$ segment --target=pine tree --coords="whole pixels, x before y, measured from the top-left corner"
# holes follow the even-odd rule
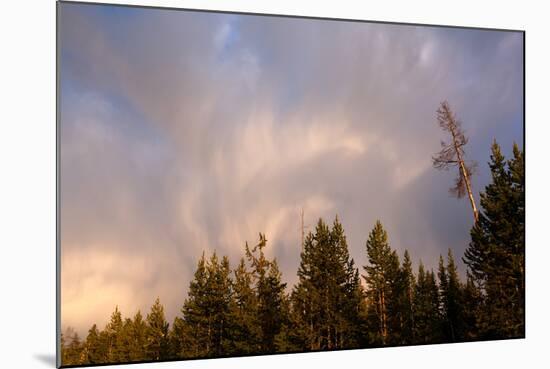
[[[234,301],[231,307],[232,337],[232,353],[238,355],[254,353],[259,349],[260,329],[259,322],[257,317],[258,303],[256,294],[252,285],[252,273],[247,269],[244,258],[241,258],[238,266],[234,271]]]
[[[179,356],[184,358],[205,357],[209,354],[210,348],[210,336],[211,332],[208,301],[207,300],[207,286],[208,274],[206,268],[206,262],[204,252],[198,262],[197,268],[194,274],[194,278],[190,283],[188,296],[181,310],[183,315],[184,327],[181,347],[183,351]]]
[[[151,308],[151,312],[147,314],[146,320],[145,351],[147,359],[157,361],[166,359],[168,355],[168,333],[169,325],[165,319],[164,308],[161,304],[159,298],[157,298]]]
[[[98,329],[96,324],[92,324],[94,325],[89,329],[88,334],[86,338],[85,345],[86,357],[85,362],[88,364],[92,364],[103,363],[105,360],[106,353],[101,345],[100,338],[100,333]]]
[[[512,260],[512,271],[510,274],[511,283],[514,287],[511,299],[515,318],[511,323],[509,332],[516,337],[521,337],[525,335],[525,234],[525,180],[524,157],[523,152],[515,142],[513,148],[513,158],[507,162],[510,174],[512,191],[511,200],[514,210],[514,218],[511,244],[508,249],[509,254]]]
[[[147,325],[143,318],[142,313],[138,310],[134,316],[133,320],[127,320],[128,324],[126,326],[130,328],[127,346],[128,348],[128,361],[143,361],[148,359],[145,353],[145,348],[147,341]]]
[[[399,307],[399,259],[396,252],[391,249],[388,242],[387,232],[384,229],[380,221],[377,221],[367,240],[366,247],[369,264],[363,267],[366,273],[363,277],[367,285],[367,296],[369,308],[369,331],[371,335],[370,340],[375,345],[385,345],[399,343],[401,334],[400,330]]]
[[[219,264],[215,252],[208,267],[210,277],[208,281],[208,290],[210,294],[211,319],[212,335],[212,350],[211,354],[214,356],[220,356],[225,355],[229,351],[231,336],[230,327],[230,317],[232,301],[232,283],[230,275],[231,271],[228,259],[225,255]]]
[[[221,264],[215,252],[207,263],[203,254],[199,261],[194,278],[190,285],[188,297],[182,309],[183,317],[182,358],[222,356],[230,351],[231,344],[230,329],[232,324],[231,319],[231,306],[233,305],[232,286],[229,263],[227,257],[222,257]]]
[[[183,319],[177,316],[176,315],[170,329],[168,335],[168,358],[174,360],[172,359],[176,359],[185,358],[181,355],[183,354],[184,344],[185,324]]]
[[[104,329],[99,332],[99,342],[100,352],[102,355],[101,363],[106,363],[111,362],[112,358],[110,357],[111,343],[110,345],[111,339],[110,335],[107,330],[108,329]]]
[[[336,215],[331,232],[331,244],[333,245],[337,261],[331,268],[335,272],[335,289],[336,293],[334,299],[336,306],[336,320],[334,338],[335,336],[334,348],[356,348],[362,346],[367,342],[365,333],[366,327],[366,305],[364,299],[364,291],[361,285],[359,271],[355,264],[354,260],[350,256],[344,229]]]
[[[314,234],[310,232],[305,238],[298,272],[299,282],[294,288],[291,297],[292,302],[291,313],[291,319],[295,328],[289,336],[290,344],[310,350],[315,350],[357,347],[362,341],[363,334],[364,305],[362,299],[362,291],[359,279],[359,274],[354,262],[350,257],[343,228],[336,216],[332,229],[327,226],[321,218],[318,222]]]
[[[479,338],[479,327],[480,311],[482,304],[482,294],[473,277],[469,271],[467,271],[467,280],[464,286],[463,291],[464,321],[464,340],[469,341],[475,340]]]
[[[266,236],[260,233],[259,236],[259,242],[254,248],[250,249],[247,244],[245,248],[246,255],[252,267],[252,275],[255,281],[255,290],[257,298],[257,320],[259,323],[259,353],[273,353],[277,351],[275,340],[281,329],[285,317],[282,309],[284,300],[286,299],[285,293],[286,283],[281,282],[281,275],[276,260],[270,261],[266,258],[263,250],[267,244]]]
[[[121,333],[118,338],[118,343],[119,351],[118,362],[130,362],[130,347],[132,342],[133,332],[133,323],[131,319],[127,318],[123,320],[123,323]]]
[[[314,350],[315,331],[314,328],[317,322],[317,302],[319,298],[317,291],[314,287],[313,280],[314,271],[312,262],[314,249],[313,244],[313,235],[311,232],[305,236],[301,253],[301,259],[299,268],[297,273],[299,281],[293,288],[290,298],[291,300],[291,308],[290,319],[292,323],[293,329],[289,331],[289,337],[288,341],[298,350]]]
[[[409,252],[405,250],[403,262],[401,268],[401,277],[400,284],[402,289],[401,292],[400,308],[401,320],[401,344],[411,344],[415,342],[414,301],[415,287],[416,283],[414,274],[412,268],[412,262],[410,258]]]
[[[523,337],[525,328],[524,321],[524,217],[524,160],[522,151],[514,144],[513,160],[506,161],[501,152],[500,147],[495,141],[492,146],[492,152],[490,165],[492,181],[480,195],[482,211],[477,222],[471,230],[472,240],[465,253],[464,260],[470,271],[482,288],[484,300],[479,321],[480,338],[489,339],[497,339],[517,337]]]
[[[120,311],[116,305],[115,310],[112,314],[109,322],[106,326],[104,330],[104,334],[100,336],[100,341],[104,341],[102,343],[106,348],[106,362],[117,362],[122,361],[121,359],[123,348],[121,344],[122,343],[121,338],[123,325],[122,316]]]
[[[315,236],[310,232],[305,237],[301,254],[301,259],[299,268],[297,273],[299,281],[294,287],[291,296],[291,306],[292,310],[291,317],[294,328],[291,332],[290,341],[297,347],[307,350],[314,350],[319,349],[317,334],[319,322],[320,292],[317,284],[319,272],[316,260],[318,260]],[[316,229],[316,233],[320,233],[324,226],[324,223],[319,222]]]
[[[443,321],[443,328],[444,338],[446,342],[456,342],[464,340],[464,314],[462,290],[452,252],[449,248],[448,255],[448,260],[447,267],[444,266],[443,258],[440,256],[439,270],[441,309],[441,314]]]
[[[429,327],[429,334],[430,342],[435,343],[439,343],[444,342],[444,339],[442,329],[442,322],[440,306],[440,300],[439,289],[436,281],[436,277],[434,271],[432,270],[426,274],[427,296],[431,314],[428,320],[430,322]]]
[[[284,345],[284,337],[279,335],[284,324],[287,320],[288,312],[288,298],[285,292],[286,284],[282,282],[282,275],[278,267],[277,259],[272,260],[269,271],[263,291],[259,288],[258,298],[259,302],[259,316],[262,321],[262,332],[264,352],[271,353],[277,352],[280,347]]]
[[[293,341],[293,336],[292,331],[294,327],[291,312],[291,305],[290,296],[285,293],[282,297],[281,306],[281,326],[274,340],[276,351],[280,353],[291,352],[295,352],[301,348],[296,347]]]
[[[388,265],[386,280],[388,284],[388,294],[386,299],[388,336],[387,337],[386,344],[396,345],[400,343],[402,339],[402,330],[403,326],[402,321],[401,298],[405,288],[402,283],[399,257],[396,251],[392,249]]]
[[[426,272],[421,261],[418,268],[417,281],[414,296],[414,318],[415,322],[414,329],[414,344],[421,344],[438,343],[442,341],[441,333],[440,306],[438,288],[433,271]]]

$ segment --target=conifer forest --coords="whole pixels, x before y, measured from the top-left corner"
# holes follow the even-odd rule
[[[475,204],[469,180],[474,166],[463,160],[464,146],[467,142],[447,103],[442,103],[438,111],[438,123],[451,139],[433,159],[435,169],[457,168],[457,181],[451,192],[458,197],[469,197],[473,215],[469,242],[463,255],[455,255],[450,251],[427,262],[438,264],[436,270],[430,269],[408,252],[398,253],[396,249],[404,250],[407,245],[394,245],[382,221],[378,221],[364,234],[364,253],[359,261],[350,257],[344,223],[335,215],[333,219],[320,219],[303,237],[296,285],[284,284],[277,260],[266,257],[266,249],[270,247],[269,234],[260,233],[253,244],[243,243],[241,260],[232,266],[227,256],[216,253],[197,255],[194,277],[188,285],[188,293],[174,321],[167,321],[162,301],[156,299],[149,310],[130,316],[116,306],[105,326],[92,325],[84,338],[68,327],[61,336],[62,366],[172,360],[332,350],[522,338],[525,333],[525,231],[524,156],[522,148],[514,144],[511,156],[506,158],[496,140],[492,145],[487,164],[490,170],[490,182],[479,194],[479,204]],[[456,270],[459,259],[465,264],[465,277]]]

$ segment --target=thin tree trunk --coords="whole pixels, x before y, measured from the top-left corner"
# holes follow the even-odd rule
[[[473,195],[469,178],[461,153],[456,141],[456,134],[453,128],[451,126],[451,132],[453,140],[453,144],[456,152],[459,163],[460,168],[460,172],[465,182],[466,187],[468,194],[473,213],[475,223],[479,222],[478,221],[478,212]]]
[[[465,166],[460,154],[458,154],[458,155],[460,162],[461,171],[465,182],[468,194],[474,217],[475,224],[476,223],[478,222],[478,212],[473,195],[471,188],[471,185],[466,171]]]

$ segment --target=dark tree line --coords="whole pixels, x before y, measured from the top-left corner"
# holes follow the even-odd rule
[[[71,329],[61,337],[63,365],[70,365],[197,358],[303,351],[310,351],[512,338],[524,337],[525,262],[524,257],[524,153],[514,144],[512,159],[506,161],[495,141],[492,147],[490,166],[492,181],[481,194],[479,218],[471,230],[471,240],[462,259],[467,267],[466,282],[459,277],[454,257],[450,250],[445,258],[440,255],[438,271],[427,270],[420,261],[417,271],[413,271],[411,256],[406,250],[402,258],[391,246],[387,232],[380,221],[376,222],[366,241],[364,266],[360,270],[350,256],[344,229],[337,216],[331,225],[319,219],[315,229],[304,237],[297,283],[288,293],[276,260],[267,258],[264,252],[268,242],[264,234],[260,234],[258,242],[254,247],[245,246],[244,255],[235,268],[231,268],[228,258],[214,254],[208,257],[202,254],[179,314],[170,325],[166,320],[162,303],[157,299],[145,317],[138,311],[133,318],[124,318],[117,307],[102,331],[94,323],[83,340]]]

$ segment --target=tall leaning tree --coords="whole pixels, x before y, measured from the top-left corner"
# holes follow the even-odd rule
[[[471,177],[476,167],[476,163],[472,161],[466,161],[464,147],[469,142],[462,128],[461,123],[456,117],[452,111],[448,102],[443,101],[437,111],[437,120],[440,127],[451,136],[449,141],[441,141],[441,149],[436,155],[432,157],[433,165],[436,169],[443,170],[447,170],[454,168],[458,168],[458,174],[455,180],[455,184],[449,191],[458,198],[462,198],[467,194],[472,208],[475,224],[478,220],[478,212],[472,190],[471,183]]]

